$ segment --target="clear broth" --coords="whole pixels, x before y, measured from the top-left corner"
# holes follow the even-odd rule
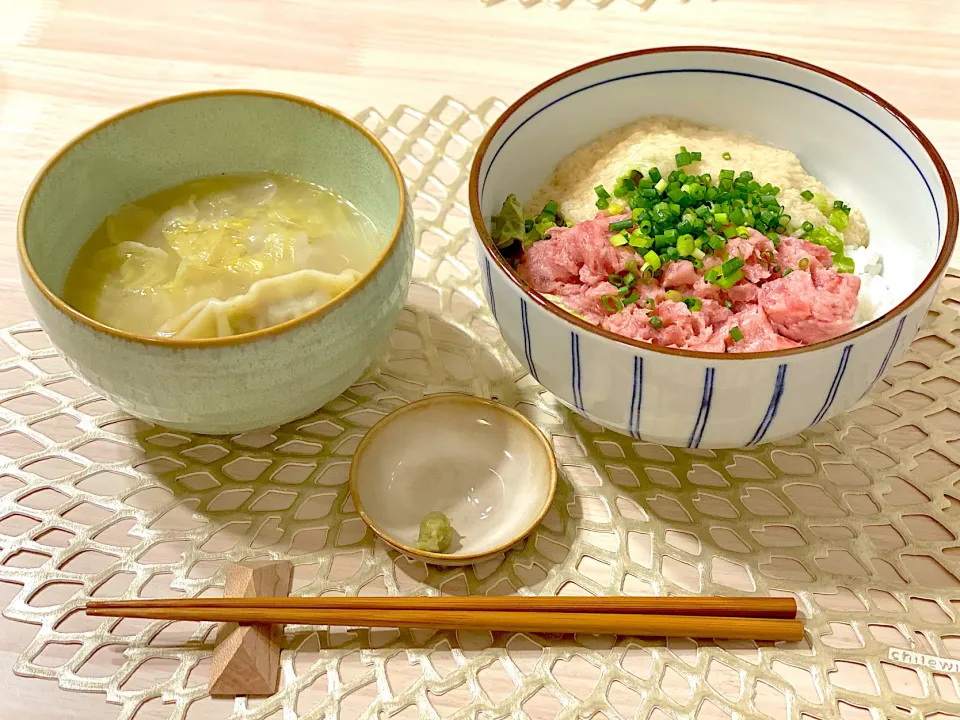
[[[135,334],[174,337],[215,337],[246,332],[275,324],[324,304],[355,282],[372,267],[378,254],[379,234],[372,222],[337,193],[299,179],[270,172],[204,178],[166,189],[124,206],[104,220],[82,247],[69,270],[64,289],[64,300],[82,313],[110,327]],[[198,315],[209,316],[206,322],[195,322]]]

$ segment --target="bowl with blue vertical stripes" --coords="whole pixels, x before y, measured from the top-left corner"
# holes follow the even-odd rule
[[[907,117],[870,91],[833,72],[781,56],[731,48],[679,47],[650,49],[604,58],[562,73],[526,93],[499,118],[482,141],[472,167],[469,194],[484,293],[507,344],[535,378],[569,408],[610,429],[663,445],[707,448],[747,447],[787,437],[852,408],[902,355],[918,331],[952,255],[958,228],[957,196],[945,164],[928,139]],[[884,277],[900,301],[884,315],[833,340],[787,350],[742,354],[720,354],[665,348],[613,334],[571,315],[523,283],[490,238],[490,219],[508,194],[529,198],[564,156],[605,132],[651,114],[678,116],[699,123],[744,133],[797,154],[808,171],[862,210],[871,228],[871,242],[885,258]]]

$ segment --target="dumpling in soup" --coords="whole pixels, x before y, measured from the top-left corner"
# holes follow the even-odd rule
[[[69,271],[63,298],[89,317],[111,327],[136,334],[185,339],[221,337],[255,331],[287,321],[322,306],[355,284],[376,260],[379,234],[372,222],[338,194],[292,177],[264,174],[223,176],[194,181],[153,195],[123,207],[105,220],[81,249]]]

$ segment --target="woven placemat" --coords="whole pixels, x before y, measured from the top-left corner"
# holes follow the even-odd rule
[[[636,718],[805,717],[924,718],[935,712],[959,715],[958,674],[917,656],[960,657],[960,544],[960,351],[960,275],[951,272],[920,336],[900,363],[856,410],[786,441],[746,451],[695,451],[664,448],[607,432],[570,413],[528,376],[507,350],[481,297],[465,198],[468,165],[476,144],[503,104],[492,99],[473,109],[447,97],[426,113],[402,106],[386,116],[370,109],[358,117],[398,156],[416,202],[418,247],[413,288],[389,347],[361,382],[309,419],[231,438],[207,438],[147,426],[120,413],[72,375],[34,322],[0,331],[0,585],[15,590],[3,616],[39,627],[15,664],[17,674],[57,681],[60,691],[102,692],[118,718],[412,718],[579,717]],[[790,594],[798,600],[807,626],[805,642],[773,645],[452,632],[286,628],[280,691],[270,699],[225,701],[206,696],[214,625],[89,619],[78,610],[87,598],[219,594],[228,562],[257,557],[291,558],[296,565],[294,594],[581,594]],[[563,470],[556,505],[523,549],[467,569],[430,567],[403,559],[374,540],[351,505],[345,482],[352,451],[367,428],[391,409],[443,388],[497,398],[533,418],[551,438]]]

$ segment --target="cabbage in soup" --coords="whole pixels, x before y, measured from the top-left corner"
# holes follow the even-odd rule
[[[324,304],[356,283],[372,266],[378,254],[378,231],[370,220],[337,193],[295,178],[276,174],[260,173],[202,178],[168,189],[127,205],[105,219],[81,249],[68,272],[63,299],[84,314],[105,325],[139,335],[189,339],[221,337],[254,331],[290,320]]]

